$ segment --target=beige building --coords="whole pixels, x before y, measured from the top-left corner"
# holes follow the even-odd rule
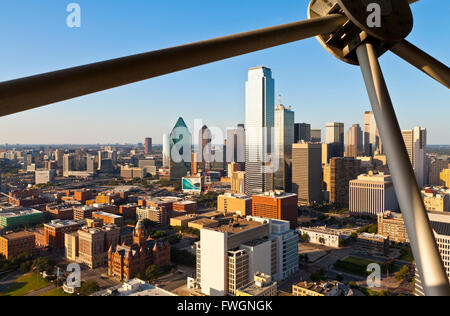
[[[363,153],[364,148],[363,147],[363,134],[359,124],[354,124],[349,129],[346,134],[345,141],[345,151],[344,156],[347,157],[351,157],[355,158]]]
[[[450,212],[450,189],[436,188],[425,188],[421,190],[422,197],[427,211],[446,212]]]
[[[390,175],[386,175],[383,173],[378,173],[368,172],[370,173],[361,175],[355,180],[350,181],[349,206],[351,214],[356,215],[364,215],[377,216],[378,214],[388,210],[391,211],[396,211],[398,208],[398,204],[392,180]]]
[[[246,172],[244,171],[236,171],[231,173],[231,191],[232,193],[241,194],[245,194],[245,178]]]
[[[219,221],[212,219],[205,218],[201,218],[196,220],[188,222],[188,227],[191,228],[200,230],[206,228],[214,228],[219,226]]]
[[[441,171],[440,176],[441,180],[443,181],[445,186],[448,188],[450,188],[450,167],[449,169],[445,169]]]
[[[304,143],[293,144],[292,154],[293,158],[292,165],[292,192],[298,195],[298,203],[300,204],[307,205],[322,201],[322,143]]]
[[[252,198],[246,195],[229,193],[226,193],[217,197],[217,205],[218,211],[222,212],[225,214],[236,214],[244,217],[252,214]]]
[[[309,228],[305,227],[301,227],[297,229],[301,236],[306,235],[309,243],[321,245],[334,248],[340,248],[340,243],[341,235],[339,231],[333,229],[329,229],[325,227],[313,227]]]
[[[158,207],[152,206],[148,206],[150,207],[141,208],[137,208],[136,211],[137,220],[141,220],[142,221],[146,219],[147,219],[153,222],[162,226],[168,226],[170,221],[169,212],[168,212],[166,207],[162,206]]]
[[[326,164],[323,169],[324,178],[323,180],[324,184],[325,200],[331,203],[336,203],[347,206],[349,202],[349,182],[357,178],[360,173],[361,165],[361,160],[348,157],[346,158],[331,158],[329,164]]]
[[[401,213],[395,213],[389,211],[378,214],[378,234],[385,238],[389,238],[389,240],[394,242],[401,243],[409,243],[409,239],[403,217]]]
[[[292,292],[293,296],[313,297],[338,296],[340,293],[339,286],[339,282],[335,281],[329,282],[322,281],[318,283],[310,282],[300,282],[293,285]]]
[[[236,291],[236,296],[246,296],[267,297],[272,297],[277,296],[277,282],[273,282],[272,277],[268,275],[261,273],[257,273],[254,277],[254,281],[241,288]]]

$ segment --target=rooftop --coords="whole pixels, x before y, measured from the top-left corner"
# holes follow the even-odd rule
[[[17,232],[4,235],[0,236],[8,240],[20,239],[26,237],[34,236],[34,234],[30,232],[24,231],[19,231],[21,232]]]
[[[233,234],[241,233],[241,232],[253,229],[257,227],[263,226],[265,224],[256,221],[252,221],[244,220],[243,221],[227,224],[229,225],[223,225],[216,228],[210,228],[208,229],[213,230],[219,232]]]
[[[294,286],[309,290],[310,291],[324,295],[328,294],[330,292],[340,285],[339,284],[339,283],[335,281],[333,282],[322,282],[318,283],[308,282],[304,281],[306,282],[300,282],[294,285]]]
[[[30,209],[30,208],[28,209],[14,210],[7,212],[0,213],[0,217],[9,218],[11,218],[25,216],[36,214],[42,214],[44,213],[35,209]]]
[[[71,226],[79,225],[79,223],[75,221],[71,220],[62,220],[56,219],[58,220],[54,220],[49,223],[46,223],[45,226],[56,228],[60,228],[64,227]]]
[[[92,296],[158,296],[162,297],[167,296],[177,296],[170,292],[160,288],[154,286],[139,279],[134,279],[124,283],[93,294]]]
[[[117,215],[105,212],[100,211],[98,212],[94,212],[93,215],[95,214],[96,215],[107,217],[115,219],[122,218],[122,216]]]
[[[292,197],[297,195],[293,193],[287,193],[283,191],[270,191],[260,194],[254,196],[263,197],[267,197],[279,199],[282,199]]]

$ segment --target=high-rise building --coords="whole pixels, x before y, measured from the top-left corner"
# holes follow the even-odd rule
[[[246,171],[245,186],[245,191],[247,195],[251,195],[265,192],[273,189],[273,170],[267,167],[270,162],[269,155],[269,151],[272,147],[272,132],[274,125],[274,105],[275,101],[274,90],[274,80],[270,69],[263,67],[249,68],[248,75],[248,80],[246,84],[246,154],[245,167]]]
[[[376,154],[381,154],[383,153],[381,140],[373,111],[366,111],[364,114],[364,151],[366,156],[373,156]]]
[[[293,229],[297,226],[298,208],[298,198],[297,194],[289,193],[276,192],[272,191],[273,192],[266,192],[260,195],[254,195],[252,198],[252,215],[257,217],[261,217],[282,220],[289,221],[290,225]]]
[[[240,163],[244,168],[245,161],[246,145],[246,141],[245,128],[244,124],[238,124],[237,128],[229,129],[227,131],[227,139],[226,141],[227,145],[226,150],[226,162],[229,163],[233,162]]]
[[[426,158],[427,134],[427,130],[420,127],[415,127],[411,130],[406,130],[402,131],[403,138],[407,149],[410,160],[414,170],[419,188],[423,187],[428,179],[427,165]]]
[[[145,143],[144,148],[145,154],[151,154],[152,152],[152,138],[145,138]]]
[[[275,150],[278,150],[279,164],[274,176],[274,188],[277,190],[282,190],[290,193],[292,189],[292,145],[294,142],[294,112],[289,108],[287,108],[280,103],[275,109]]]
[[[363,153],[363,134],[359,124],[354,124],[349,129],[346,134],[345,143],[345,156],[348,157],[352,157],[356,158],[357,157]]]
[[[450,188],[450,167],[449,169],[445,169],[441,171],[440,176],[440,177],[444,184],[447,188]]]
[[[344,153],[344,123],[338,123],[334,122],[336,123],[327,123],[326,126],[326,143],[331,145],[331,157],[343,157]]]
[[[213,296],[223,296],[236,294],[237,290],[249,284],[255,275],[260,274],[270,275],[276,281],[284,280],[298,271],[298,235],[289,229],[289,222],[255,217],[247,217],[247,219],[236,222],[231,225],[225,225],[214,228],[201,228],[200,241],[196,243],[197,249],[197,256],[196,283],[203,294]]]
[[[428,169],[429,173],[428,182],[429,185],[436,186],[442,185],[445,183],[441,180],[440,175],[443,170],[448,168],[450,164],[448,159],[442,159],[432,157],[432,158],[428,159]]]
[[[294,142],[297,143],[301,141],[310,142],[311,140],[311,125],[306,123],[296,123],[294,126]]]
[[[231,192],[233,193],[240,194],[244,194],[245,192],[245,176],[246,172],[244,171],[236,171],[232,173],[231,178]]]
[[[187,175],[188,171],[190,171],[190,165],[192,145],[192,138],[187,126],[183,119],[180,117],[177,122],[172,131],[169,138],[170,144],[170,157],[169,161],[170,177],[173,180],[180,180]]]
[[[349,202],[351,215],[364,215],[375,216],[386,211],[398,211],[398,203],[391,176],[380,173],[368,172],[370,173],[361,175],[355,180],[350,181],[350,187]]]
[[[311,142],[315,143],[316,142],[322,142],[322,130],[320,129],[311,129]]]
[[[322,201],[322,143],[299,143],[293,144],[292,155],[292,181],[293,187],[292,192],[298,194],[298,200],[300,204],[310,204],[317,203]]]
[[[337,203],[347,207],[349,201],[349,182],[357,178],[360,173],[361,165],[361,161],[354,158],[349,158],[336,157],[331,158],[330,163],[325,165],[323,171],[324,185],[325,199],[331,203]]]
[[[170,160],[170,147],[169,136],[168,134],[164,134],[163,137],[163,148],[162,152],[163,156],[163,168],[169,168]]]
[[[331,154],[331,150],[332,148],[331,144],[322,143],[322,166],[324,166],[329,163],[331,158],[332,158]]]
[[[210,169],[210,165],[212,162],[212,145],[211,143],[212,139],[212,135],[210,129],[205,125],[204,125],[199,132],[198,155],[198,161],[200,165],[202,170],[205,170]]]
[[[446,213],[428,212],[428,216],[430,221],[431,227],[433,231],[445,270],[450,281],[450,258],[449,254],[450,240],[450,213]],[[415,292],[416,296],[425,296],[420,275],[416,268],[415,287]]]

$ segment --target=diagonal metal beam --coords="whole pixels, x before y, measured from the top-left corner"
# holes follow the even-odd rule
[[[145,53],[77,67],[0,83],[0,116],[7,115],[65,100],[128,84],[225,59],[304,39],[322,34],[331,33],[348,20],[344,15],[334,14],[325,17],[321,17],[238,34]]]
[[[437,246],[412,167],[401,132],[387,87],[381,70],[375,50],[371,43],[361,44],[357,49],[357,56],[359,61],[382,141],[386,154],[396,193],[404,219],[417,267],[421,276],[426,296],[450,296],[450,286]]]
[[[391,47],[391,51],[398,56],[417,68],[436,80],[445,86],[450,89],[450,69],[445,65],[423,51],[406,40],[402,40]]]

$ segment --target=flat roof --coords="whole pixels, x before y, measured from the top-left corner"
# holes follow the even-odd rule
[[[26,237],[33,236],[34,234],[30,232],[25,231],[22,231],[13,233],[0,236],[8,240],[18,239]]]
[[[255,221],[249,221],[245,220],[240,222],[232,224],[223,225],[215,228],[206,228],[208,229],[224,233],[226,232],[231,234],[235,234],[255,228],[261,226],[265,225],[265,224]]]
[[[93,212],[93,216],[94,214],[96,215],[108,217],[118,219],[118,218],[122,218],[122,216],[117,215],[105,212],[100,211],[98,212]]]
[[[54,220],[49,223],[46,223],[45,226],[47,226],[55,228],[59,228],[63,227],[79,225],[79,223],[75,221],[71,220]]]
[[[0,217],[9,218],[25,216],[35,214],[43,214],[43,212],[33,209],[23,209],[19,210],[16,210],[0,213]]]

